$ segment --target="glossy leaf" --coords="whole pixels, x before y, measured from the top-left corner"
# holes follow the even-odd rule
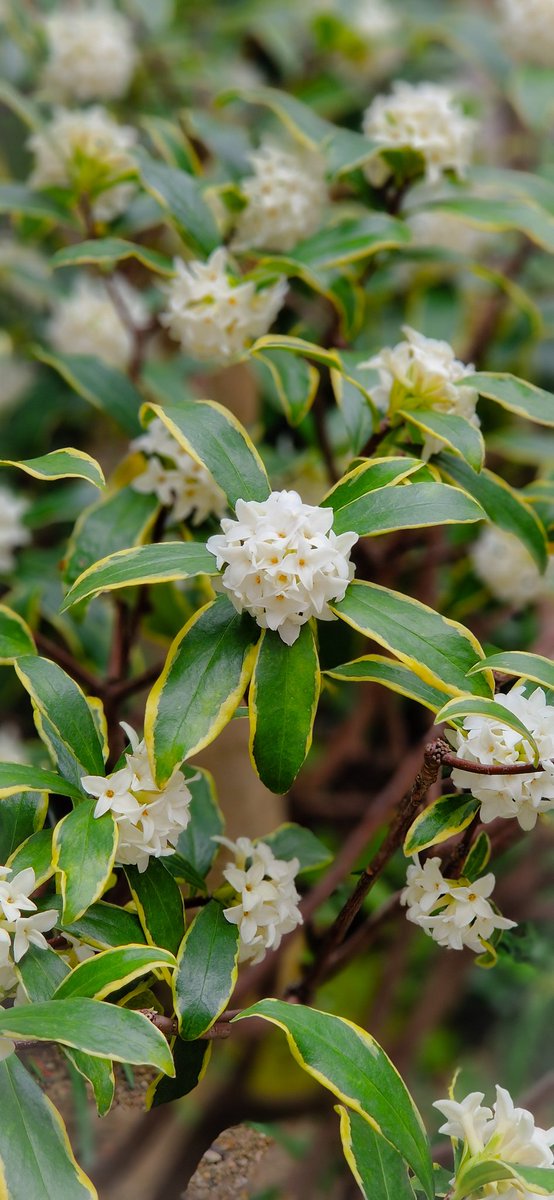
[[[125,871],[142,928],[149,946],[163,947],[173,955],[177,953],[185,932],[185,919],[182,895],[175,880],[161,859],[151,858],[147,870],[141,873],[136,867],[126,866]]]
[[[554,394],[507,373],[481,372],[471,376],[471,386],[476,388],[482,396],[496,401],[509,410],[543,425],[554,426]]]
[[[481,875],[490,861],[491,853],[491,842],[489,836],[483,831],[481,831],[471,846],[469,851],[462,865],[461,871],[461,875],[470,881],[473,881]]]
[[[404,854],[409,857],[431,846],[438,845],[461,832],[470,824],[480,807],[479,802],[469,793],[441,796],[416,817],[407,834],[404,843]]]
[[[66,923],[60,919],[58,926],[62,931],[76,937],[95,948],[106,949],[111,947],[146,942],[140,923],[135,914],[108,902],[100,901],[91,905],[80,919]],[[54,907],[55,898],[49,896],[47,906]]]
[[[102,1000],[144,975],[163,967],[173,968],[175,964],[175,957],[166,950],[138,945],[129,945],[125,947],[104,950],[96,955],[81,962],[62,979],[53,994],[54,999],[64,999],[70,997],[83,996]]]
[[[254,355],[267,369],[277,399],[282,408],[289,423],[293,426],[300,424],[312,406],[319,383],[319,374],[317,369],[303,359],[279,350],[268,350]]]
[[[392,1145],[417,1175],[429,1200],[434,1197],[432,1164],[424,1125],[404,1082],[383,1050],[367,1032],[346,1019],[310,1008],[267,998],[245,1010],[235,1020],[256,1016],[275,1024],[285,1032],[292,1055],[303,1069],[331,1092],[350,1109],[354,1110]]]
[[[143,1014],[111,1004],[83,997],[60,999],[9,1009],[0,1009],[0,1035],[20,1040],[54,1041],[102,1058],[109,1057],[117,1061],[140,1065],[151,1065],[170,1075],[174,1074],[172,1058],[165,1038]]]
[[[238,499],[264,501],[270,493],[270,487],[265,468],[259,455],[246,431],[230,411],[211,401],[183,401],[178,404],[167,404],[162,408],[157,405],[146,405],[144,410],[158,416],[183,448],[209,470],[233,507]]]
[[[533,736],[522,721],[507,708],[495,699],[471,696],[451,700],[437,713],[437,723],[443,721],[455,724],[459,723],[463,717],[476,715],[483,716],[495,724],[506,726],[521,734],[522,738],[531,744],[538,763],[539,757],[539,751]]]
[[[377,655],[367,655],[328,670],[324,673],[333,678],[349,682],[373,682],[380,683],[394,691],[418,702],[435,712],[444,704],[445,692],[423,680],[408,667],[391,659]]]
[[[222,595],[196,613],[173,642],[163,671],[148,697],[145,718],[145,736],[160,786],[169,779],[174,767],[212,741],[231,718],[244,692],[253,667],[255,647],[259,637],[259,629],[247,614],[237,614],[227,597]]]
[[[320,676],[318,655],[312,626],[308,623],[302,626],[299,636],[292,646],[286,645],[275,631],[265,630],[261,638],[249,692],[250,746],[254,766],[262,782],[275,793],[285,793],[291,786],[303,763],[311,745],[314,721],[320,693]]]
[[[164,209],[169,219],[189,246],[203,257],[207,255],[219,245],[221,240],[216,222],[208,205],[204,199],[198,182],[188,172],[172,167],[149,156],[143,150],[135,152],[139,171],[144,188]]]
[[[57,372],[69,386],[95,408],[105,412],[117,422],[126,433],[133,437],[140,433],[139,413],[142,397],[126,375],[92,356],[53,354],[49,351],[42,349],[35,351],[36,357]]]
[[[80,919],[91,905],[101,897],[109,881],[115,858],[118,834],[117,826],[112,813],[108,812],[98,818],[94,817],[95,801],[89,801],[82,804],[62,819],[56,826],[53,843],[54,864],[60,877],[60,887],[63,905],[63,921],[66,926]]]
[[[408,408],[398,411],[398,415],[413,425],[426,437],[431,437],[438,440],[457,455],[465,459],[475,471],[480,472],[485,456],[485,445],[483,437],[479,429],[465,418],[454,413],[444,413],[437,409],[426,409],[417,407],[413,409]]]
[[[164,1075],[158,1076],[149,1089],[146,1096],[146,1108],[153,1108],[179,1099],[194,1090],[205,1074],[212,1051],[212,1042],[208,1040],[186,1041],[177,1036],[172,1046],[176,1073],[174,1079]]]
[[[357,531],[357,525],[367,525],[374,492],[385,487],[398,483],[421,468],[420,460],[407,457],[392,457],[365,460],[351,470],[329,491],[321,502],[322,507],[332,507],[334,511],[333,529],[338,534],[348,531]]]
[[[517,230],[525,234],[529,239],[549,252],[554,252],[554,221],[550,215],[536,205],[519,199],[500,200],[496,198],[468,196],[459,197],[439,200],[425,207],[453,213],[474,226],[495,231]]]
[[[331,381],[335,397],[346,427],[352,451],[356,454],[360,454],[373,433],[376,423],[375,414],[366,396],[352,380],[348,379],[338,370],[331,370]]]
[[[530,1167],[504,1162],[496,1158],[487,1159],[483,1154],[470,1160],[458,1173],[456,1180],[456,1199],[462,1200],[473,1196],[488,1184],[500,1181],[514,1181],[518,1193],[523,1187],[525,1195],[532,1186],[534,1196],[541,1195],[548,1196],[554,1194],[554,1168],[544,1167]]]
[[[450,694],[466,694],[471,683],[467,677],[467,672],[484,654],[475,636],[459,624],[440,615],[430,608],[411,598],[376,584],[355,581],[350,584],[342,602],[330,605],[338,616],[366,636],[382,645],[397,657],[425,682]],[[481,681],[473,690],[476,695],[490,695],[492,688],[492,677],[484,673],[474,678]]]
[[[528,652],[516,651],[504,651],[487,656],[483,661],[483,665],[477,663],[468,674],[471,675],[482,669],[488,669],[531,681],[548,689],[554,689],[554,662],[546,657]]]
[[[105,485],[105,479],[102,471],[96,460],[86,453],[72,448],[58,449],[39,457],[25,460],[0,459],[0,466],[14,467],[39,480],[56,480],[73,477],[83,479],[100,489]]]
[[[119,262],[134,259],[153,272],[166,276],[171,276],[174,272],[172,261],[164,255],[142,244],[114,237],[107,237],[87,241],[64,247],[52,256],[51,265],[54,268],[89,265],[111,269]]]
[[[34,870],[36,886],[38,887],[48,880],[54,873],[55,869],[52,862],[52,829],[43,828],[33,833],[18,845],[17,849],[9,856],[0,854],[0,858],[16,873],[30,867]],[[0,816],[3,816],[3,810],[0,810]]]
[[[299,865],[298,875],[311,872],[325,866],[331,861],[333,856],[330,850],[308,829],[294,823],[288,822],[278,827],[275,831],[259,839],[270,847],[277,858],[289,861],[293,858],[299,859]]]
[[[34,708],[48,723],[72,759],[79,774],[104,774],[104,765],[101,747],[92,715],[82,690],[60,666],[50,660],[35,655],[19,658],[15,664],[15,670],[21,682],[30,695]],[[63,764],[60,763],[60,770],[64,773]]]
[[[531,506],[502,479],[486,469],[476,474],[469,465],[457,457],[442,452],[434,461],[441,473],[472,495],[485,511],[490,520],[501,528],[515,535],[526,547],[542,571],[545,567],[547,559],[546,537],[542,526]]]
[[[44,793],[32,792],[16,793],[0,801],[0,861],[3,865],[12,856],[19,846],[42,827],[46,818],[47,808],[47,798]]]
[[[4,605],[0,603],[0,664],[10,664],[17,657],[36,654],[36,646],[31,632],[26,623],[20,615]]]
[[[457,488],[437,483],[412,483],[408,481],[405,485],[380,488],[357,502],[353,521],[353,508],[339,518],[337,532],[343,531],[342,523],[348,516],[352,522],[350,528],[361,536],[374,536],[402,529],[418,528],[444,524],[471,523],[486,518],[483,509],[469,495]]]
[[[3,183],[0,187],[0,214],[14,214],[55,223],[73,224],[69,210],[47,193],[33,190],[23,184],[13,183]]]
[[[157,497],[153,494],[141,494],[131,486],[125,486],[116,492],[106,496],[83,512],[77,522],[70,538],[64,563],[64,583],[72,585],[87,569],[100,560],[104,560],[112,554],[143,542],[151,529],[160,507]]]
[[[296,263],[317,269],[335,267],[362,260],[384,250],[406,245],[411,241],[411,233],[409,227],[402,221],[385,213],[373,212],[337,223],[321,230],[295,247],[288,257]]]
[[[199,542],[164,542],[121,550],[93,564],[78,578],[66,597],[62,608],[63,612],[79,601],[100,593],[125,587],[184,579],[200,574],[214,575],[218,573],[214,556]]]
[[[289,93],[268,87],[258,87],[254,88],[240,88],[230,89],[218,97],[219,102],[224,104],[236,99],[270,108],[292,136],[310,148],[322,143],[330,134],[334,127],[314,112],[312,108]]]
[[[84,800],[84,794],[78,787],[51,771],[41,768],[18,763],[0,763],[0,797],[5,797],[19,791],[42,791],[65,796],[71,799],[78,804]]]
[[[372,1128],[364,1118],[355,1112],[340,1105],[335,1108],[340,1118],[340,1135],[345,1158],[365,1200],[414,1200],[414,1193],[408,1178],[406,1166],[402,1158],[388,1141]]]
[[[238,971],[239,934],[238,926],[228,922],[219,903],[213,900],[198,912],[187,932],[180,948],[173,983],[175,1010],[178,1018],[180,1035],[186,1040],[196,1040],[211,1027],[226,1007],[235,985]]]
[[[212,838],[221,834],[224,828],[224,818],[218,803],[213,777],[208,771],[184,766],[183,771],[192,795],[190,807],[190,820],[188,826],[179,836],[176,846],[177,853],[202,877],[206,875],[212,864],[217,852],[217,845]]]

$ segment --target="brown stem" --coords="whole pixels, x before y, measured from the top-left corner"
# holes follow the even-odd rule
[[[55,662],[70,674],[74,680],[93,694],[101,696],[104,690],[104,686],[102,682],[78,662],[70,652],[41,633],[34,634],[37,647],[41,653]]]
[[[443,765],[453,768],[463,770],[473,774],[477,774],[489,776],[516,775],[543,772],[544,768],[541,763],[536,765],[532,763],[498,764],[485,764],[461,759],[450,753],[446,753],[443,758]]]
[[[111,696],[119,701],[144,689],[147,688],[157,680],[163,668],[163,663],[159,663],[154,666],[148,668],[139,675],[131,679],[121,680],[112,684],[111,689]]]
[[[493,341],[503,314],[510,298],[508,292],[497,290],[491,297],[485,310],[482,314],[474,335],[463,355],[465,361],[473,363],[478,369],[485,358],[489,345]],[[525,238],[503,268],[502,273],[508,280],[514,280],[518,277],[534,249],[533,244]]]

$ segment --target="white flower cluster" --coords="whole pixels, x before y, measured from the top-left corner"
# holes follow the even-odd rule
[[[18,982],[14,967],[24,956],[31,945],[44,949],[47,944],[44,933],[55,925],[58,915],[56,910],[46,910],[40,913],[30,895],[35,889],[35,871],[30,867],[14,875],[11,868],[0,865],[0,996],[7,994],[15,988]]]
[[[532,1113],[525,1109],[516,1107],[508,1091],[497,1085],[495,1102],[492,1109],[482,1106],[484,1092],[469,1093],[461,1102],[450,1099],[437,1100],[433,1105],[447,1120],[438,1131],[464,1143],[464,1159],[482,1154],[486,1149],[486,1158],[531,1167],[551,1167],[554,1162],[554,1155],[550,1147],[554,1144],[554,1128],[546,1130],[536,1126]],[[502,1195],[502,1200],[523,1200],[521,1185],[516,1187],[507,1182],[488,1184],[478,1191],[482,1197]],[[526,1200],[540,1200],[540,1196],[534,1191],[525,1189]]]
[[[526,697],[523,685],[517,685],[508,694],[497,693],[495,700],[521,721],[533,736],[537,745],[543,771],[519,775],[480,775],[456,769],[452,772],[452,782],[456,787],[468,789],[481,804],[481,819],[485,824],[499,817],[509,818],[515,817],[522,829],[527,831],[534,828],[539,813],[554,810],[554,740],[554,707],[547,702],[544,690],[539,687]],[[467,716],[463,723],[463,730],[448,730],[447,736],[459,758],[488,765],[506,765],[532,761],[534,756],[531,745],[516,731],[497,720],[481,716]]]
[[[541,66],[550,67],[554,66],[554,0],[498,0],[498,13],[500,24],[500,37],[507,50],[515,59]]]
[[[387,38],[398,29],[399,17],[384,0],[359,0],[350,18],[351,23],[359,33],[370,41],[375,42]]]
[[[496,526],[486,526],[471,548],[471,560],[476,574],[496,599],[513,607],[520,608],[539,600],[554,590],[554,558],[551,559],[545,573],[541,573],[535,561],[523,543],[515,535]]]
[[[34,156],[34,167],[29,180],[31,187],[39,189],[52,187],[75,188],[81,194],[87,196],[93,195],[92,212],[99,221],[109,221],[122,212],[127,206],[135,190],[133,182],[118,182],[134,169],[130,153],[137,139],[137,133],[132,127],[119,125],[104,108],[96,106],[85,110],[70,111],[62,108],[56,110],[49,125],[43,130],[34,132],[28,140],[28,147]]]
[[[180,770],[176,768],[164,788],[158,788],[151,771],[145,744],[131,727],[122,723],[131,745],[131,751],[125,755],[126,766],[107,776],[84,776],[80,782],[86,791],[97,798],[93,816],[99,817],[108,811],[112,812],[117,823],[119,836],[116,860],[121,865],[136,865],[141,873],[146,870],[151,857],[163,857],[173,854],[179,834],[189,825],[191,793]]]
[[[241,190],[247,203],[239,216],[232,245],[237,249],[263,249],[284,253],[293,248],[298,242],[316,232],[320,225],[327,196],[324,160],[317,154],[291,152],[266,141],[251,157],[253,175],[241,181]]]
[[[134,489],[143,493],[155,493],[162,504],[172,508],[171,519],[176,522],[190,519],[193,525],[199,525],[213,514],[220,518],[227,508],[226,498],[209,471],[190,456],[170,433],[160,418],[154,418],[149,425],[147,431],[131,443],[132,449],[143,451],[151,456],[144,471],[135,477],[132,483]],[[163,460],[170,460],[171,466],[166,465]]]
[[[440,857],[429,858],[422,867],[417,855],[407,871],[407,885],[401,895],[401,903],[407,907],[407,919],[421,927],[440,945],[448,949],[461,950],[466,947],[479,954],[484,951],[493,932],[514,927],[517,923],[499,915],[489,900],[495,884],[495,876],[490,873],[473,882],[445,878],[442,874]]]
[[[351,531],[336,536],[332,531],[333,509],[304,504],[295,491],[271,492],[267,500],[260,502],[238,500],[236,506],[237,520],[224,518],[221,523],[223,534],[209,537],[206,547],[216,556],[218,569],[225,566],[221,584],[238,612],[248,611],[261,627],[276,630],[285,644],[292,645],[299,636],[300,627],[312,617],[331,621],[334,617],[328,601],[342,599],[355,571],[348,554],[359,536]]]
[[[0,573],[4,574],[12,570],[15,562],[14,552],[16,548],[28,544],[31,539],[30,533],[23,523],[22,519],[27,508],[27,503],[8,489],[0,486]]]
[[[128,365],[133,349],[133,336],[131,332],[101,281],[87,276],[81,276],[68,294],[58,299],[47,327],[47,334],[54,349],[61,354],[72,354],[92,356],[111,366],[124,371]],[[130,318],[138,330],[147,326],[149,318],[144,301],[140,293],[121,277],[115,277],[113,283]]]
[[[452,171],[463,178],[471,158],[475,126],[475,122],[464,114],[448,87],[432,83],[411,84],[404,81],[395,81],[390,95],[378,95],[364,113],[363,130],[366,136],[377,143],[385,150],[409,149],[419,153],[424,161],[426,179],[431,183],[438,183],[445,172]],[[370,183],[377,187],[385,185],[393,170],[379,154],[370,161],[364,169]]]
[[[383,412],[394,411],[402,408],[406,400],[416,398],[420,407],[432,408],[444,413],[462,416],[476,426],[480,424],[475,410],[479,393],[470,386],[459,386],[460,381],[471,376],[475,368],[457,359],[449,343],[424,336],[408,326],[402,326],[406,340],[391,348],[385,348],[361,365],[378,371],[379,384],[371,389],[371,396],[376,406]],[[423,453],[426,458],[444,448],[438,439],[430,437],[425,439]]]
[[[180,259],[175,260],[175,276],[167,286],[167,309],[159,318],[167,327],[171,336],[180,343],[184,351],[199,360],[211,360],[215,363],[225,363],[243,352],[250,342],[268,331],[283,303],[287,288],[285,279],[258,292],[253,281],[242,282],[229,273],[227,251],[221,247],[214,251],[206,263],[195,261],[187,263]]]
[[[85,9],[66,8],[46,16],[45,27],[48,46],[48,59],[45,67],[44,82],[53,93],[81,101],[96,99],[111,100],[121,97],[128,89],[136,64],[136,53],[130,21],[104,3]]]
[[[237,901],[223,911],[228,922],[238,926],[240,935],[239,961],[261,962],[267,951],[277,949],[284,935],[295,929],[303,920],[297,905],[300,898],[294,883],[300,865],[297,857],[288,861],[276,858],[268,845],[263,842],[253,843],[248,837],[239,837],[235,843],[223,837],[213,838],[229,849],[235,855],[235,862],[223,870],[223,876],[237,894]]]

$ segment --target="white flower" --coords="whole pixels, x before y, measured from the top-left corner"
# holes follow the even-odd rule
[[[481,1105],[484,1098],[484,1093],[480,1092],[469,1093],[461,1103],[451,1099],[446,1099],[433,1102],[433,1107],[437,1108],[441,1114],[447,1117],[447,1122],[440,1127],[439,1132],[467,1143],[471,1154],[478,1154],[483,1149],[485,1130],[493,1115],[492,1110]]]
[[[397,14],[392,11],[391,7],[382,0],[359,0],[351,16],[351,22],[358,32],[372,42],[381,40],[390,36],[398,28],[399,20]]]
[[[464,417],[477,427],[479,422],[475,409],[478,397],[477,391],[470,386],[459,386],[460,381],[471,376],[475,368],[457,359],[449,343],[424,336],[408,326],[402,326],[406,340],[391,348],[385,348],[361,366],[377,370],[380,383],[371,389],[371,396],[377,407],[383,412],[399,410],[408,400],[408,407],[414,407],[414,397],[418,402],[418,406]],[[437,438],[425,438],[423,454],[427,457],[443,448]]]
[[[58,353],[88,355],[99,359],[109,365],[122,370],[127,368],[133,349],[133,337],[130,329],[126,326],[102,282],[87,276],[81,276],[69,294],[59,299],[48,325],[47,332],[52,345]],[[148,323],[148,316],[142,296],[122,278],[115,278],[114,284],[129,315],[138,330]]]
[[[163,857],[173,854],[179,834],[189,825],[191,793],[181,771],[177,767],[164,787],[158,788],[153,777],[145,744],[131,727],[121,723],[131,743],[131,751],[125,755],[126,766],[106,777],[84,776],[81,781],[85,791],[98,798],[93,815],[99,817],[108,811],[112,812],[118,827],[118,842],[116,861],[123,865],[136,865],[141,873],[146,870],[151,857]]]
[[[132,449],[144,451],[152,455],[144,471],[134,478],[132,485],[135,490],[145,493],[155,493],[162,504],[172,507],[172,517],[173,521],[191,520],[192,525],[199,525],[212,514],[221,517],[227,507],[226,497],[213,478],[209,471],[190,456],[171,435],[160,418],[154,418],[146,432],[131,443]],[[157,455],[172,461],[172,467],[166,467]]]
[[[215,837],[214,840],[226,846],[235,855],[235,862],[223,870],[223,876],[237,894],[235,903],[224,910],[224,915],[229,922],[238,926],[240,935],[239,961],[261,962],[268,950],[276,950],[284,936],[303,922],[297,903],[300,898],[293,882],[300,866],[298,858],[287,861],[276,858],[269,846],[262,842],[254,843],[248,838],[241,837],[234,843],[223,837]]]
[[[207,547],[216,557],[218,569],[226,565],[221,584],[237,610],[249,612],[261,627],[277,630],[283,641],[290,645],[297,639],[301,628],[312,616],[322,620],[333,620],[334,616],[329,607],[329,601],[342,599],[355,570],[348,555],[358,536],[350,531],[336,536],[332,531],[333,509],[306,505],[295,491],[274,492],[263,502],[237,500],[236,520],[224,518],[221,523],[223,533],[207,539]]]
[[[535,561],[523,543],[515,535],[496,526],[486,526],[471,548],[470,555],[475,572],[496,599],[516,608],[520,608],[538,600],[554,590],[554,557],[550,561],[545,574],[541,573]]]
[[[287,289],[286,281],[282,280],[258,292],[253,281],[242,282],[229,274],[227,253],[224,248],[218,248],[205,263],[198,261],[187,263],[180,259],[175,260],[175,276],[167,286],[167,308],[160,319],[167,327],[172,338],[180,342],[183,350],[197,359],[223,363],[242,353],[250,342],[267,332],[282,306]]]
[[[17,986],[18,980],[13,968],[14,964],[20,961],[31,943],[41,948],[47,945],[43,932],[52,928],[59,917],[55,910],[37,911],[37,906],[30,897],[36,886],[34,869],[27,868],[14,875],[11,868],[3,866],[0,869],[0,996],[10,994]]]
[[[498,13],[500,24],[500,37],[508,52],[517,60],[547,67],[554,67],[554,0],[498,0]]]
[[[325,163],[318,154],[293,152],[265,142],[251,157],[254,174],[241,182],[241,190],[247,202],[238,219],[232,245],[237,249],[255,248],[283,252],[290,250],[300,241],[315,233],[320,226],[327,195],[325,180]]]
[[[554,706],[548,704],[543,688],[537,688],[527,697],[522,685],[516,685],[508,694],[498,693],[494,699],[523,722],[535,739],[544,771],[520,775],[479,775],[455,768],[451,775],[455,787],[468,789],[481,804],[481,820],[486,824],[498,817],[515,817],[526,832],[534,827],[539,813],[554,810],[554,763],[550,761],[554,756]],[[447,735],[458,757],[486,765],[509,765],[533,760],[533,748],[521,735],[498,720],[480,716],[469,716],[464,719],[463,730],[450,730]]]
[[[121,14],[103,4],[79,10],[67,7],[46,17],[45,24],[49,55],[44,74],[44,81],[54,94],[85,101],[93,99],[112,100],[121,97],[128,89],[136,65],[136,54],[130,22]]]
[[[41,948],[47,948],[47,942],[44,936],[44,931],[52,929],[58,919],[58,914],[56,910],[46,910],[42,912],[36,912],[28,916],[17,918],[14,923],[14,934],[13,953],[15,963],[19,962],[31,945]]]
[[[401,903],[407,906],[407,919],[423,928],[439,945],[450,949],[461,950],[466,947],[480,954],[485,950],[493,932],[514,927],[516,923],[499,915],[488,899],[494,889],[495,877],[490,873],[470,883],[462,879],[448,879],[443,877],[440,858],[429,859],[422,868],[416,855],[415,862],[408,867],[407,886],[401,894]]]
[[[14,552],[16,548],[28,544],[31,539],[30,533],[23,523],[22,518],[27,508],[26,501],[17,496],[2,485],[0,489],[0,573],[5,574],[11,571],[15,564],[15,557]]]
[[[390,95],[378,95],[364,113],[363,130],[366,136],[375,141],[385,150],[409,149],[418,152],[424,160],[426,179],[432,183],[439,182],[444,172],[452,171],[461,177],[465,175],[471,157],[475,123],[465,115],[448,87],[432,83],[411,84],[403,81],[395,81]],[[378,156],[370,161],[364,169],[369,181],[376,186],[382,186],[393,172],[382,156]]]
[[[29,896],[35,886],[35,874],[33,868],[28,868],[14,876],[10,868],[2,868],[0,882],[0,918],[3,917],[5,921],[11,922],[19,918],[22,912],[31,912],[36,911],[36,906]]]
[[[134,184],[120,180],[135,169],[130,154],[137,139],[136,129],[120,125],[100,105],[84,110],[69,111],[61,108],[56,110],[50,123],[45,129],[32,133],[27,145],[36,160],[29,181],[31,186],[38,189],[54,187],[73,188],[81,195],[91,197],[93,214],[99,221],[109,221],[127,207],[135,189]]]

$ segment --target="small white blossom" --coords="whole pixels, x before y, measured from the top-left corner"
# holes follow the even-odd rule
[[[209,471],[190,456],[171,435],[160,418],[154,418],[145,433],[130,443],[133,450],[141,450],[152,455],[143,471],[133,479],[132,485],[135,490],[145,493],[155,493],[163,505],[172,507],[172,517],[174,521],[190,520],[193,525],[199,525],[211,515],[221,517],[227,508],[226,498]],[[169,459],[172,465],[167,467],[160,458]]]
[[[44,933],[55,925],[59,914],[54,910],[38,911],[35,903],[30,897],[36,886],[34,869],[28,868],[14,874],[11,868],[3,866],[0,869],[0,998],[13,993],[19,983],[13,965],[19,962],[31,944],[43,949],[47,944]]]
[[[110,366],[123,370],[127,367],[133,351],[133,336],[112,301],[101,281],[82,275],[67,296],[59,298],[47,327],[49,340],[56,351],[63,354],[81,354],[98,358]],[[115,277],[114,284],[129,315],[137,329],[144,328],[148,322],[148,315],[142,296],[122,278]]]
[[[447,342],[426,337],[408,326],[402,326],[406,339],[393,347],[385,348],[361,365],[378,371],[379,384],[370,389],[373,402],[383,412],[399,410],[408,400],[408,408],[417,399],[419,407],[428,407],[447,414],[455,414],[466,418],[476,427],[480,423],[475,410],[478,397],[477,391],[469,385],[459,386],[460,381],[473,375],[474,368],[456,359],[453,349]],[[423,454],[427,458],[444,447],[437,439],[428,436],[425,440]]]
[[[514,927],[516,923],[499,915],[488,900],[496,883],[492,872],[470,883],[462,879],[449,879],[442,876],[441,861],[438,857],[428,860],[422,868],[417,855],[407,871],[407,886],[401,894],[401,903],[407,907],[407,919],[423,928],[440,946],[458,951],[466,947],[479,954],[485,950],[493,932]]]
[[[118,842],[116,861],[123,865],[136,865],[141,873],[146,870],[151,857],[163,857],[173,854],[179,834],[189,825],[191,793],[181,771],[177,767],[163,788],[158,788],[153,776],[145,744],[131,727],[121,723],[131,743],[131,751],[125,755],[126,766],[104,778],[99,776],[84,776],[81,781],[85,791],[97,798],[94,814],[96,818],[108,811],[112,812],[118,827]]]
[[[205,264],[200,261],[186,263],[180,259],[175,260],[175,276],[167,286],[167,308],[160,318],[167,327],[172,338],[179,341],[184,351],[200,360],[211,360],[215,363],[225,363],[243,352],[250,342],[267,332],[282,306],[288,285],[284,279],[257,292],[254,281],[244,281],[229,274],[227,253],[224,248],[217,248]]]
[[[276,858],[268,845],[262,842],[254,843],[247,837],[239,837],[235,844],[222,836],[213,838],[234,853],[235,861],[223,871],[223,876],[236,893],[236,901],[223,912],[229,922],[238,926],[240,935],[239,961],[261,962],[268,950],[277,949],[283,937],[303,922],[297,903],[300,897],[293,883],[300,866],[298,858],[287,861]]]
[[[23,523],[22,519],[27,507],[26,501],[16,495],[2,485],[0,489],[0,573],[5,574],[11,571],[15,564],[15,549],[29,543],[32,535]]]
[[[484,1147],[485,1130],[493,1115],[492,1110],[481,1105],[485,1094],[481,1092],[469,1093],[461,1103],[451,1099],[446,1099],[433,1102],[433,1107],[437,1108],[448,1120],[440,1127],[439,1132],[467,1143],[471,1154],[478,1154]]]
[[[20,917],[14,921],[14,934],[13,953],[15,963],[19,962],[31,945],[41,948],[47,948],[47,942],[44,936],[44,932],[50,930],[56,922],[58,915],[55,910],[47,910],[43,912],[35,912],[28,916]]]
[[[499,817],[515,817],[526,832],[535,826],[539,813],[554,810],[554,740],[554,706],[548,704],[544,690],[538,687],[527,697],[522,685],[516,685],[508,694],[498,693],[494,699],[523,722],[534,738],[538,748],[543,771],[520,775],[479,775],[456,768],[452,773],[452,781],[455,787],[468,789],[481,804],[481,819],[485,824]],[[464,719],[463,730],[450,730],[447,735],[459,758],[486,765],[509,765],[533,760],[534,752],[528,741],[517,732],[493,718],[481,716],[469,716]]]
[[[464,114],[449,88],[435,83],[412,84],[402,81],[395,81],[390,95],[378,95],[364,113],[363,130],[368,138],[375,141],[385,150],[409,149],[418,152],[424,160],[426,178],[431,183],[437,183],[445,172],[452,171],[463,178],[471,159],[475,122]],[[380,154],[364,167],[368,179],[375,186],[382,186],[393,172]]]
[[[516,60],[547,67],[554,67],[554,0],[498,0],[498,9],[500,37],[507,50]]]
[[[247,205],[239,215],[232,244],[235,249],[263,249],[284,253],[293,248],[298,242],[316,232],[321,224],[327,193],[325,181],[325,163],[319,154],[285,150],[266,141],[251,157],[253,175],[241,181],[241,189]]]
[[[124,95],[128,88],[136,65],[136,53],[130,21],[104,3],[83,9],[66,8],[46,16],[45,27],[48,46],[48,58],[44,73],[44,82],[52,94],[80,101],[116,99]]]
[[[546,571],[543,575],[525,545],[513,534],[496,526],[486,526],[470,550],[472,563],[476,574],[496,599],[516,608],[521,608],[542,598],[554,590],[554,557],[550,561]]]
[[[355,571],[348,554],[359,536],[351,531],[338,535],[332,533],[333,509],[303,504],[298,493],[291,491],[271,492],[267,500],[260,502],[237,500],[236,520],[224,518],[221,523],[223,533],[207,539],[207,547],[216,557],[218,569],[225,566],[221,584],[237,610],[249,612],[261,627],[276,630],[284,642],[291,646],[299,635],[300,627],[313,617],[323,620],[334,620],[328,601],[342,599]]]
[[[108,112],[98,105],[88,109],[71,111],[61,108],[56,110],[49,125],[45,129],[33,133],[28,141],[28,147],[34,156],[34,167],[29,180],[31,186],[38,189],[54,187],[70,188],[87,197],[92,194],[92,212],[99,221],[109,221],[126,209],[134,193],[134,183],[120,180],[135,169],[130,153],[137,140],[136,130],[129,126],[119,125]]]

